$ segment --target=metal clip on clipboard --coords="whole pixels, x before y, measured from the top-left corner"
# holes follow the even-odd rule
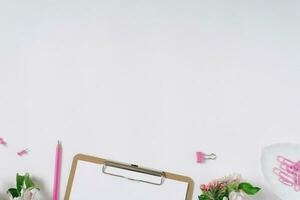
[[[113,176],[126,179],[132,181],[146,183],[154,185],[158,185],[158,186],[162,185],[164,181],[166,176],[164,172],[150,169],[140,167],[137,165],[131,164],[127,164],[110,161],[107,161],[103,164],[102,171],[104,174]],[[113,172],[109,172],[108,169],[108,168],[112,167],[110,168],[116,168],[122,170],[126,170],[130,172],[144,174],[151,176],[157,177],[160,179],[157,182],[144,180],[139,178],[132,178],[128,176]]]

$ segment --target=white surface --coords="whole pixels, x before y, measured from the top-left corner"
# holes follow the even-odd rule
[[[274,174],[273,170],[276,166],[276,168],[280,168],[280,165],[277,159],[278,156],[282,156],[294,162],[296,162],[300,161],[300,145],[298,144],[275,144],[264,148],[262,152],[261,162],[262,164],[262,169],[264,176],[269,183],[272,187],[275,194],[282,199],[287,200],[293,200],[300,199],[300,191],[296,192],[293,187],[289,187],[283,184],[278,180],[278,176]]]
[[[185,200],[187,188],[187,183],[180,182],[168,179],[165,180],[163,184],[159,186],[145,183],[136,182],[117,177],[112,176],[101,173],[101,169],[103,165],[98,165],[80,161],[78,163],[76,173],[74,178],[73,185],[70,197],[70,200],[95,199],[104,199],[117,200],[126,198],[132,200],[138,200],[143,199],[147,200],[164,199]],[[127,177],[132,177],[132,174],[121,173]],[[147,178],[143,178],[142,176],[142,180],[150,180]]]
[[[199,184],[232,172],[241,172],[245,178],[266,189],[257,198],[277,200],[265,184],[261,174],[259,164],[261,148],[265,145],[283,141],[299,141],[300,64],[299,47],[300,43],[299,10],[299,1],[260,1],[256,0],[240,1],[195,1],[149,1],[81,0],[39,1],[35,0],[19,1],[1,1],[0,12],[0,133],[8,142],[8,148],[0,147],[1,167],[0,176],[1,192],[12,184],[16,172],[28,171],[38,178],[48,200],[51,192],[56,140],[61,140],[64,146],[62,180],[62,199],[73,155],[80,153],[85,153],[170,171],[191,176],[196,181],[195,200]],[[195,154],[197,150],[217,154],[219,158],[204,165],[195,164]],[[30,148],[30,155],[20,159],[14,154],[21,148]]]

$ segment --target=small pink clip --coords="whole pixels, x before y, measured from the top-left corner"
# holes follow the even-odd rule
[[[214,153],[210,154],[205,154],[202,152],[196,152],[196,159],[197,163],[204,163],[206,159],[207,160],[215,160],[217,157]]]
[[[28,154],[28,149],[24,149],[26,150],[22,150],[18,152],[17,153],[18,156],[23,156],[27,154]]]
[[[0,144],[5,146],[7,144],[2,137],[1,139],[0,137]]]
[[[300,191],[300,161],[296,162],[294,162],[282,156],[278,156],[277,159],[277,160],[279,163],[279,168],[275,167],[273,170],[274,173],[278,176],[278,180],[282,183],[290,187],[294,187],[294,190],[298,192]]]
[[[300,175],[297,176],[296,184],[294,189],[297,191],[300,191]]]

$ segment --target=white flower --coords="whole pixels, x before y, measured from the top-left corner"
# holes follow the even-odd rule
[[[22,199],[25,200],[32,200],[33,196],[32,192],[30,190],[26,190],[26,192],[25,190],[22,196]]]
[[[15,198],[10,198],[13,200],[37,200],[37,198],[35,196],[36,192],[31,190],[25,190],[22,195],[21,197]]]
[[[235,182],[240,183],[242,179],[242,176],[239,174],[235,173],[233,174],[232,174],[228,176],[226,176],[222,178],[217,180],[219,182],[224,183]]]
[[[234,191],[230,193],[229,196],[229,200],[246,200],[247,198],[244,193],[240,192],[234,192]]]

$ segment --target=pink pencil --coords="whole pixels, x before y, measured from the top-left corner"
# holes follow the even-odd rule
[[[54,177],[53,189],[52,200],[58,200],[59,190],[59,185],[60,173],[60,169],[61,153],[61,145],[59,141],[58,142],[56,148],[55,166]]]

